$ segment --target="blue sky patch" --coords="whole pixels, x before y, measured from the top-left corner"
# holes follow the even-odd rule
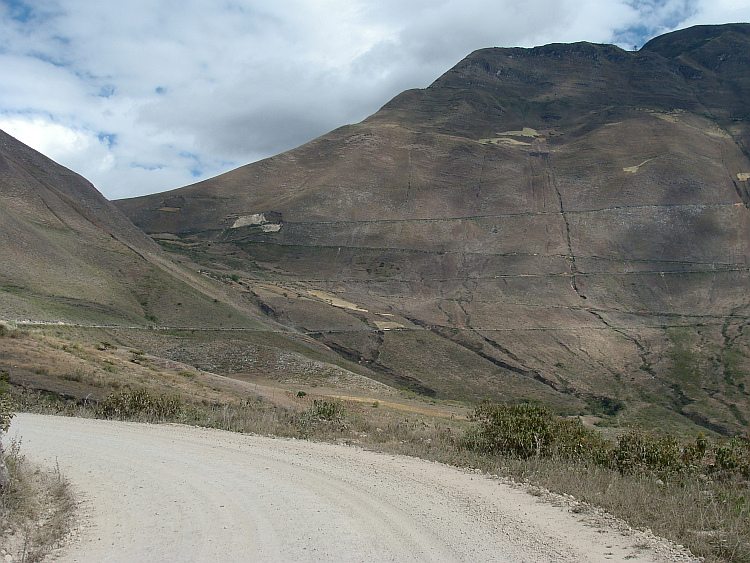
[[[100,142],[104,143],[110,149],[114,147],[117,143],[117,135],[115,134],[99,133],[97,136]]]
[[[108,98],[115,94],[116,90],[115,86],[111,84],[107,84],[101,87],[98,95],[101,97]]]
[[[34,17],[34,10],[30,5],[18,0],[0,0],[0,3],[6,6],[7,12],[11,19],[22,23],[26,23]]]

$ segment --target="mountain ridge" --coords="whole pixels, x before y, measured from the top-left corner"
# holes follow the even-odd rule
[[[213,302],[221,293],[167,256],[159,246],[134,225],[88,181],[0,130],[0,184],[4,202],[0,209],[0,247],[3,257],[0,286],[7,309],[2,311],[7,318],[37,321],[80,321],[110,324],[135,323],[156,323],[159,319],[179,324],[180,311],[159,301],[171,301],[176,294],[205,314],[216,307]]]

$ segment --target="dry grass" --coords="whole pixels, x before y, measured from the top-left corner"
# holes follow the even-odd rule
[[[731,484],[694,479],[679,483],[664,483],[653,477],[642,475],[625,475],[606,467],[567,462],[563,460],[536,458],[525,460],[499,458],[495,460],[485,460],[479,465],[486,471],[545,488],[553,492],[570,495],[587,504],[599,507],[629,523],[633,527],[650,529],[656,534],[688,547],[694,554],[705,557],[706,562],[730,561],[735,562],[750,562],[750,523],[746,506],[747,484]]]
[[[62,546],[65,536],[69,533],[75,514],[76,506],[69,483],[60,473],[58,467],[51,471],[38,468],[29,463],[20,452],[19,443],[13,442],[4,455],[10,476],[9,488],[0,492],[0,552],[3,556],[10,554],[14,561],[29,563],[40,561],[51,551]]]

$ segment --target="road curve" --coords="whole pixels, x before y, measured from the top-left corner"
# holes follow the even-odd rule
[[[16,415],[7,438],[21,438],[21,451],[29,460],[52,467],[57,463],[82,500],[80,537],[55,557],[58,562],[165,562],[282,561],[515,562],[692,561],[639,532],[605,529],[585,515],[572,513],[569,507],[548,504],[518,489],[478,474],[412,458],[370,452],[344,446],[245,435],[178,425],[153,425],[25,414]]]

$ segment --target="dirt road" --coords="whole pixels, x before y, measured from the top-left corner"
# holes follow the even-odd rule
[[[61,562],[312,561],[560,562],[643,561],[690,561],[644,533],[604,528],[592,515],[572,513],[569,506],[554,506],[513,487],[478,474],[411,458],[369,452],[350,447],[243,435],[176,425],[152,425],[22,414],[16,417],[7,438],[21,437],[22,451],[30,460],[61,468],[82,498],[79,537],[55,557]]]

